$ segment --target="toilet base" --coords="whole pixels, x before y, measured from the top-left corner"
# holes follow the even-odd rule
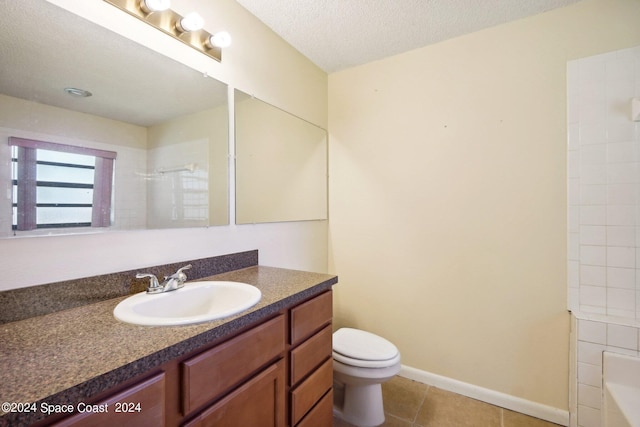
[[[385,420],[382,395],[381,383],[362,385],[341,384],[334,382],[334,415],[339,418],[349,423],[359,427],[374,427],[382,425]]]

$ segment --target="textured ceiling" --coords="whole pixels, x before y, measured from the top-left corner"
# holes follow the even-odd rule
[[[270,0],[236,0],[244,7],[318,66],[329,73],[390,56],[486,28],[544,12],[573,3],[579,0]]]

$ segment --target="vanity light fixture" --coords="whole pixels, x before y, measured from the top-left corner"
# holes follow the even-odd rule
[[[220,32],[213,35],[204,30],[204,19],[195,12],[189,13],[184,17],[170,9],[170,0],[103,0],[108,3],[130,14],[191,47],[220,62],[222,54],[222,48],[230,46],[231,36],[225,32]]]

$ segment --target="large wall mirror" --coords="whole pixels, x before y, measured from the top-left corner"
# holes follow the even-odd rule
[[[228,224],[228,117],[227,86],[188,67],[43,0],[21,0],[0,2],[0,165],[0,180],[4,189],[0,194],[0,237],[110,230],[191,227]],[[92,95],[83,98],[84,91]]]
[[[241,224],[288,221],[315,220],[327,219],[327,132],[323,129],[240,91],[235,90],[236,185],[236,223]]]

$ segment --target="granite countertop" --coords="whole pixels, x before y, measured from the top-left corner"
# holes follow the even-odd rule
[[[83,402],[95,395],[166,362],[268,317],[285,308],[328,289],[337,282],[337,276],[260,266],[255,266],[200,279],[238,281],[254,285],[262,291],[262,298],[257,305],[239,314],[221,320],[186,326],[160,327],[137,326],[117,321],[112,312],[116,305],[127,297],[120,297],[76,308],[0,325],[0,402],[30,403],[65,404]],[[0,410],[0,426],[27,425],[42,418],[40,411],[17,413]]]

